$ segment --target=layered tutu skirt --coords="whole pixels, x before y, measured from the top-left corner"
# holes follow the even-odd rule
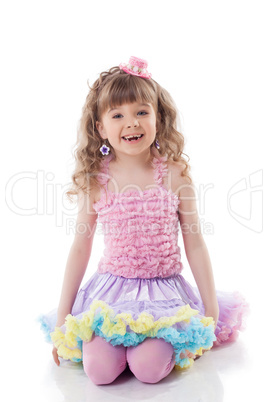
[[[56,309],[45,315],[40,316],[41,328],[45,332],[47,341],[55,344],[58,349],[59,356],[67,360],[78,362],[83,360],[82,351],[82,341],[89,342],[94,334],[100,336],[113,345],[135,346],[144,341],[147,337],[156,338],[162,338],[167,342],[171,343],[175,352],[175,368],[182,369],[191,366],[196,356],[202,355],[204,351],[236,339],[239,331],[245,329],[245,320],[250,307],[241,294],[237,292],[231,292],[216,291],[219,307],[219,318],[215,331],[213,317],[204,317],[205,311],[201,297],[197,288],[190,285],[182,275],[178,274],[165,278],[160,277],[147,279],[137,278],[127,278],[109,273],[100,274],[96,271],[77,294],[71,313],[66,317],[65,324],[61,327],[55,328],[57,317]]]

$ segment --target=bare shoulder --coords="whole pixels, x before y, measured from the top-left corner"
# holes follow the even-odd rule
[[[198,211],[196,201],[197,197],[193,180],[189,172],[185,175],[181,175],[186,166],[183,162],[176,162],[172,161],[170,165],[170,170],[172,173],[173,178],[174,192],[178,195],[180,202],[178,208],[179,219],[181,227],[183,237],[184,241],[185,250],[196,246],[194,245],[199,244],[200,238]],[[192,227],[195,230],[191,230]]]
[[[178,173],[182,173],[183,169],[184,171],[185,165],[183,162],[179,161],[175,161],[171,159],[167,161],[168,167],[171,170],[175,173],[178,174]]]
[[[93,188],[89,190],[85,192],[81,190],[78,193],[77,199],[78,209],[78,215],[79,215],[83,216],[86,220],[90,215],[98,215],[93,207],[96,200],[97,194],[97,190]]]
[[[100,193],[101,195],[100,188],[98,187],[93,187],[90,189],[90,193],[91,209],[92,209],[93,204],[100,200]]]
[[[169,183],[169,187],[171,186],[172,191],[180,197],[182,190],[191,185],[191,182],[188,177],[182,174],[185,169],[186,165],[182,162],[181,161],[177,161],[169,160],[168,162],[167,160],[168,171]]]
[[[86,193],[82,191],[79,191],[77,200],[78,210],[76,223],[75,242],[82,246],[88,246],[93,240],[94,233],[96,228],[97,220],[98,215],[94,209],[93,206],[95,202],[95,193],[93,190]]]

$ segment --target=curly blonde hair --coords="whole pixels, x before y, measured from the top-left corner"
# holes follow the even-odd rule
[[[158,151],[161,156],[166,156],[174,161],[183,163],[184,167],[182,175],[187,177],[191,184],[191,179],[189,175],[190,167],[188,163],[189,159],[188,155],[183,153],[184,145],[184,137],[177,129],[177,119],[178,111],[172,98],[168,92],[152,79],[146,79],[126,73],[116,66],[100,74],[99,78],[95,81],[88,94],[83,108],[78,131],[74,154],[75,160],[75,169],[72,175],[72,182],[68,192],[66,192],[67,198],[73,203],[72,196],[77,195],[80,190],[87,194],[90,188],[95,188],[101,186],[96,175],[100,172],[102,159],[106,157],[100,153],[100,147],[104,144],[109,145],[111,154],[115,157],[115,152],[112,146],[101,138],[96,127],[96,122],[101,120],[102,114],[109,108],[120,106],[125,103],[142,102],[151,103],[158,117],[158,130],[157,137],[160,148]],[[187,156],[188,162],[183,156]]]

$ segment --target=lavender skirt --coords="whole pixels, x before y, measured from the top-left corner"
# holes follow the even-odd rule
[[[170,326],[166,325],[158,331],[156,335],[148,335],[148,332],[130,331],[128,326],[126,333],[122,335],[119,331],[109,336],[102,331],[105,321],[105,316],[95,313],[94,321],[91,327],[97,335],[101,336],[114,345],[134,346],[140,343],[148,336],[162,338],[173,345],[176,353],[176,362],[181,368],[189,362],[179,357],[182,351],[189,350],[195,353],[201,346],[205,349],[209,349],[213,346],[218,346],[223,343],[233,341],[237,338],[239,330],[245,329],[245,319],[249,312],[249,306],[241,294],[237,292],[231,292],[216,291],[220,312],[216,330],[201,325],[200,321],[204,318],[205,310],[197,287],[192,286],[179,274],[164,278],[143,279],[139,278],[126,278],[108,273],[102,274],[95,272],[84,286],[79,290],[72,309],[71,316],[77,320],[82,319],[85,313],[89,312],[92,305],[96,300],[104,302],[112,309],[114,316],[121,313],[130,314],[133,319],[137,320],[141,313],[149,313],[155,321],[163,318],[174,317],[182,307],[189,306],[198,312],[187,325],[181,323]],[[54,332],[57,319],[57,308],[46,314],[41,316],[37,319],[41,324],[41,329],[45,332],[47,341],[52,342],[50,334]],[[82,350],[82,337],[76,337],[78,348]],[[81,361],[83,357],[72,355],[71,361]],[[64,324],[61,328],[63,333],[67,331]],[[69,357],[61,357],[69,359]]]

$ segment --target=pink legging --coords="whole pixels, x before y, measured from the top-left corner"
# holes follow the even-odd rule
[[[130,369],[137,379],[146,383],[156,383],[167,376],[173,370],[175,363],[175,354],[172,345],[163,339],[151,338],[147,338],[137,346],[125,347],[121,345],[114,346],[102,338],[93,334],[92,338],[90,342],[83,342],[83,364],[84,370],[87,375],[96,385],[109,384],[113,382],[126,368],[128,363]]]

